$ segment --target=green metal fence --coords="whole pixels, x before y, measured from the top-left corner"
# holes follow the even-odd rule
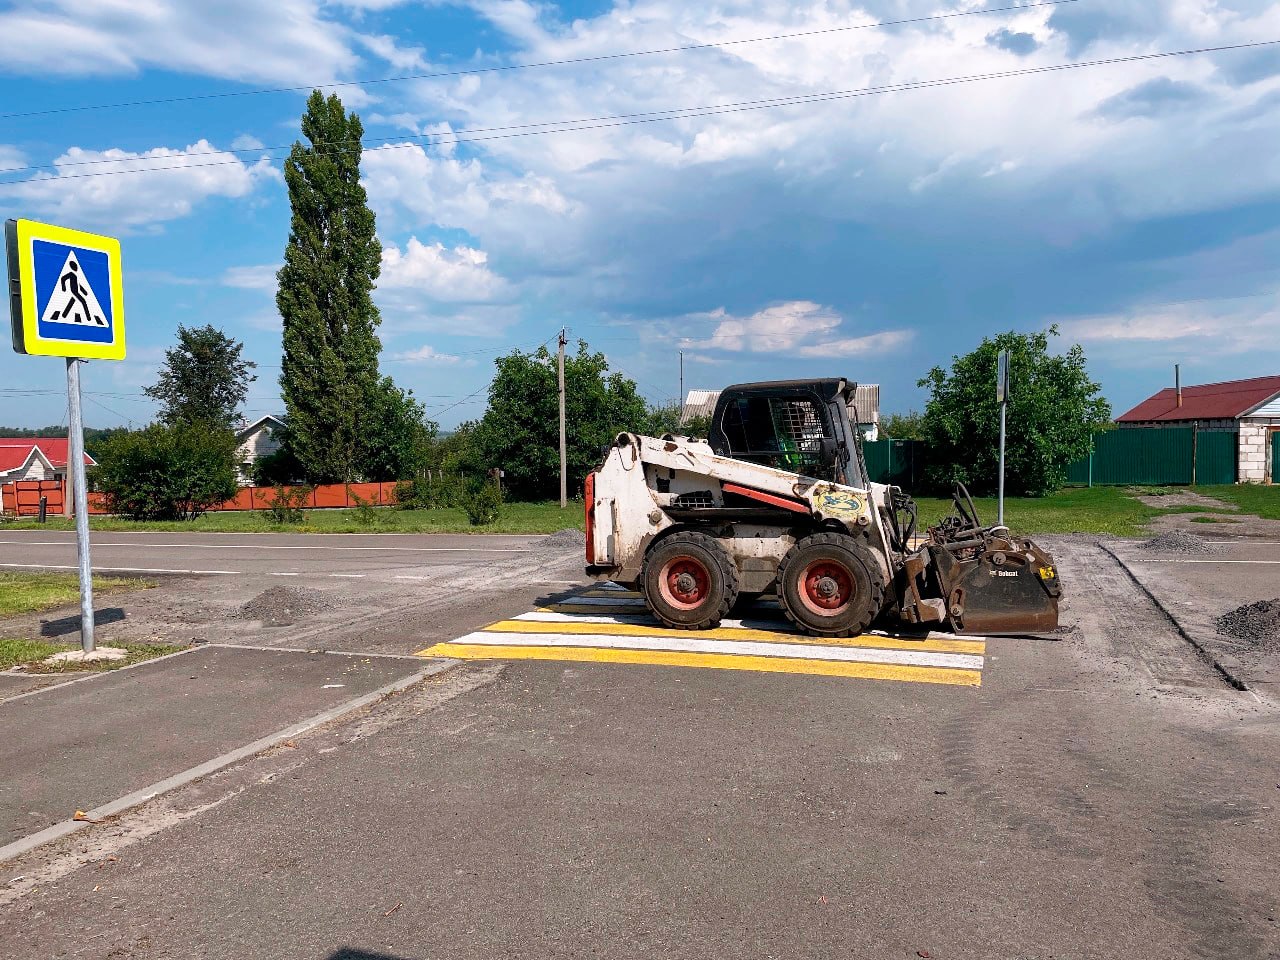
[[[922,441],[885,439],[863,443],[863,450],[871,482],[897,485],[908,491],[917,489],[922,480],[925,465],[926,446]]]
[[[1234,483],[1237,478],[1237,433],[1229,430],[1200,431],[1193,428],[1173,427],[1169,428],[1121,428],[1096,434],[1092,454],[1070,465],[1068,471],[1068,483],[1075,485],[1132,485],[1223,484]]]

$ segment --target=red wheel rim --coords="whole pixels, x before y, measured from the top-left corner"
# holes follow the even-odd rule
[[[710,592],[711,580],[708,570],[699,560],[690,556],[677,556],[666,562],[660,570],[658,581],[659,591],[664,601],[672,607],[682,610],[694,610],[705,602]]]
[[[848,569],[839,563],[828,560],[818,560],[807,566],[802,573],[798,591],[800,599],[807,609],[818,616],[831,617],[839,615],[847,609],[854,595],[854,581]]]

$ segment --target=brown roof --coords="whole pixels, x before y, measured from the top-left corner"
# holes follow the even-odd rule
[[[1117,422],[1183,421],[1217,419],[1234,419],[1280,394],[1280,376],[1269,376],[1212,384],[1183,387],[1183,404],[1178,408],[1175,388],[1165,388],[1117,418]]]

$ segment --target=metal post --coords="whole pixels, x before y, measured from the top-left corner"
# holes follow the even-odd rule
[[[84,461],[84,450],[79,367],[81,360],[74,358],[66,358],[69,419],[69,440],[68,475],[73,491],[81,601],[81,635],[82,649],[86,654],[95,651],[94,624],[86,479]]]
[[[682,421],[683,407],[685,400],[683,366],[683,351],[679,351],[679,388],[678,403],[680,410],[678,417]]]
[[[1000,403],[1000,438],[998,494],[998,503],[997,526],[1004,526],[1005,455],[1006,433],[1006,421],[1007,399]]]
[[[567,508],[567,455],[566,432],[565,395],[565,375],[564,371],[566,336],[565,330],[562,329],[559,336],[558,353],[559,426],[560,478],[560,505],[562,509]]]

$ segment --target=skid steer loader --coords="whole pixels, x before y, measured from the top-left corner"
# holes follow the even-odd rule
[[[945,628],[961,634],[1026,634],[1055,630],[1061,589],[1053,558],[1029,540],[1012,535],[1006,527],[982,526],[966,489],[956,487],[953,515],[916,537],[916,503],[897,487],[869,482],[852,402],[855,384],[842,379],[737,384],[720,393],[706,440],[619,434],[585,487],[587,574],[640,590],[653,614],[669,628],[704,629],[717,625],[738,600],[775,590],[787,617],[813,636],[854,636],[880,620],[886,627]]]

